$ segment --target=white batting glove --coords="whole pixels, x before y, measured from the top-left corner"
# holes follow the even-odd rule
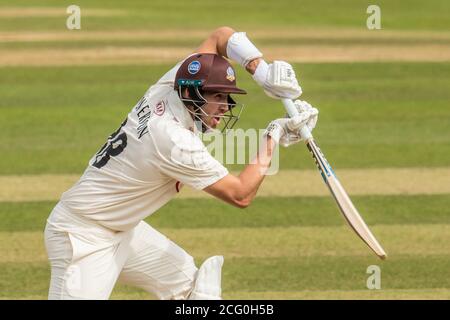
[[[294,104],[299,114],[305,113],[309,113],[309,118],[307,121],[306,125],[311,133],[315,127],[317,123],[319,111],[308,103],[308,102],[300,100],[296,100],[295,99]]]
[[[281,142],[283,146],[287,146],[297,142],[301,141],[299,134],[300,128],[306,124],[309,118],[309,115],[305,113],[305,114],[296,116],[292,118],[281,118],[274,120],[270,122],[264,134],[270,136],[277,144]]]
[[[275,142],[280,144],[285,147],[287,147],[303,140],[300,135],[300,130],[303,126],[307,126],[310,131],[314,129],[316,125],[318,117],[318,110],[305,101],[296,100],[294,103],[299,113],[298,115],[292,118],[282,118],[274,120],[270,123],[265,132],[264,135],[270,135]]]
[[[295,72],[289,63],[282,61],[275,61],[271,64],[267,64],[264,60],[261,60],[258,65],[252,78],[262,87],[267,95],[273,98],[278,99],[286,98],[291,99],[295,99],[301,95],[302,91],[301,87],[300,87],[296,78]]]

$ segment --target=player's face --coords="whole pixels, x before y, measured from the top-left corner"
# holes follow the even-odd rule
[[[228,110],[228,95],[224,93],[205,93],[203,97],[207,100],[207,104],[203,107],[203,111],[208,115],[202,115],[202,120],[210,127],[215,129],[219,124],[221,120],[221,116],[223,116]]]

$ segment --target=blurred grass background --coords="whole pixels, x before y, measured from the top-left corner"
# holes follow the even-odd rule
[[[376,1],[381,8],[382,30],[368,31],[366,27],[368,1],[351,0],[343,1],[228,1],[221,4],[205,0],[179,1],[76,1],[82,11],[82,30],[66,30],[66,8],[73,1],[0,1],[0,13],[0,175],[13,176],[81,174],[88,161],[149,87],[177,62],[176,54],[195,49],[209,32],[223,24],[247,32],[261,50],[283,49],[277,59],[292,59],[304,92],[303,98],[320,109],[319,122],[314,134],[338,175],[340,169],[407,168],[413,173],[424,169],[450,167],[450,56],[449,1]],[[198,263],[210,254],[224,254],[223,289],[224,298],[309,299],[450,298],[449,218],[449,194],[409,194],[406,180],[404,195],[351,196],[391,258],[381,264],[346,226],[329,196],[303,197],[260,197],[244,212],[211,199],[176,199],[146,220],[192,254]],[[55,194],[53,201],[0,201],[0,298],[46,299],[49,274],[42,234],[46,218],[60,195]],[[264,128],[271,119],[284,115],[280,103],[265,96],[248,75],[237,66],[239,85],[250,93],[238,100],[246,105],[239,128]],[[365,49],[379,50],[381,56],[359,61],[316,61],[314,55],[299,61],[293,52],[298,48],[314,48],[319,55],[330,48],[344,55],[365,55]],[[309,154],[301,146],[280,150],[280,170],[316,170]],[[169,54],[163,62],[152,61],[124,63],[115,54],[118,50],[163,49]],[[89,64],[57,59],[70,54],[81,54],[83,50],[92,50],[94,57],[97,52],[111,52],[113,59],[109,61],[93,60]],[[376,263],[382,268],[382,291],[366,290],[366,267]],[[153,298],[140,290],[118,285],[111,297],[123,299]],[[392,50],[408,50],[418,56],[391,59],[382,53]],[[7,55],[18,57],[15,64],[8,63]],[[426,56],[430,48],[441,55]],[[229,169],[238,170],[243,167],[234,165]],[[39,60],[31,62],[29,53]]]

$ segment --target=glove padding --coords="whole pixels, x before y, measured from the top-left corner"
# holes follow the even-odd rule
[[[300,87],[296,78],[295,72],[289,63],[282,61],[275,61],[271,64],[267,64],[264,60],[261,60],[258,65],[253,76],[253,78],[259,85],[263,87],[266,94],[271,97],[277,99],[287,98],[290,99],[296,99],[301,95],[302,91],[301,87]]]
[[[292,118],[287,117],[274,120],[268,126],[264,134],[271,136],[274,141],[286,147],[299,142],[303,140],[300,135],[300,130],[304,125],[311,131],[315,128],[318,118],[318,110],[305,101],[297,100],[294,103],[299,114]]]
[[[301,114],[305,113],[309,113],[309,118],[306,124],[306,125],[311,133],[317,124],[319,111],[307,102],[302,100],[295,100],[294,103],[298,113]],[[285,116],[288,117],[288,115]]]

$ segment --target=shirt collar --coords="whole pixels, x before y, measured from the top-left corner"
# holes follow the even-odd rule
[[[194,126],[194,122],[192,118],[191,114],[187,109],[183,102],[180,99],[177,92],[172,90],[169,94],[168,99],[168,104],[171,111],[177,121],[181,123],[184,127],[190,130],[193,130]]]

